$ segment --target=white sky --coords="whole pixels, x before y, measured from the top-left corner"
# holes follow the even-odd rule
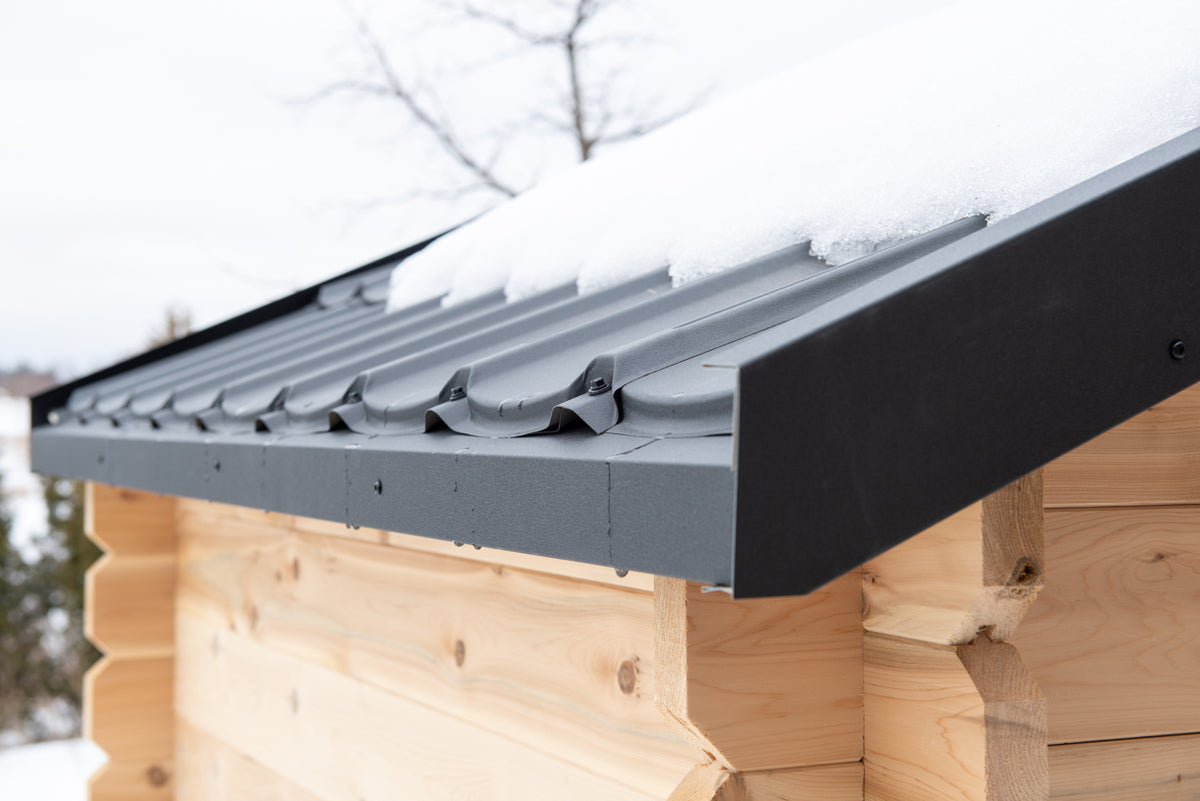
[[[202,4],[104,0],[49,0],[0,6],[0,368],[21,360],[78,371],[94,369],[140,349],[169,305],[186,306],[202,326],[393,250],[455,222],[470,210],[412,204],[360,210],[366,204],[438,182],[440,174],[428,145],[385,108],[330,104],[313,107],[284,102],[354,73],[351,29],[338,0],[215,0]],[[731,3],[628,0],[614,19],[651,31],[658,44],[630,55],[627,74],[672,106],[710,86],[714,97],[817,55],[849,39],[949,3],[945,0],[896,3],[885,0],[744,0]],[[536,91],[512,86],[510,66],[482,70],[447,102],[468,115],[491,106],[536,103]],[[390,21],[423,14],[420,0],[367,7],[382,36],[400,42],[415,27]],[[420,40],[451,55],[478,46],[477,33],[422,29]]]

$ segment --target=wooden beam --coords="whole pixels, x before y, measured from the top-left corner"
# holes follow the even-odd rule
[[[1048,698],[1051,742],[1080,742],[1200,731],[1200,577],[1200,506],[1048,510],[1046,517],[1048,584],[1012,641]]]
[[[653,575],[634,571],[619,575],[610,567],[489,548],[476,549],[469,542],[456,546],[453,542],[370,528],[350,528],[343,524],[303,517],[295,517],[287,524],[288,528],[342,538],[346,538],[479,562],[595,582],[622,588],[650,592],[653,588]],[[261,512],[246,510],[252,515],[262,516]]]
[[[1044,560],[1041,476],[1036,471],[869,561],[863,567],[863,626],[872,632],[949,645],[970,643],[984,628],[995,641],[1008,639],[1043,587]]]
[[[85,678],[84,734],[108,754],[109,762],[94,778],[90,785],[92,799],[158,799],[171,797],[174,751],[172,738],[173,661],[170,657],[125,659],[106,657],[90,669]]]
[[[858,760],[862,754],[861,591],[857,572],[841,578],[806,596],[735,601],[723,593],[704,593],[699,584],[659,577],[655,583],[657,694],[659,707],[701,748],[730,770],[765,770]]]
[[[176,566],[175,553],[157,555],[105,555],[87,571],[85,582],[85,634],[102,652],[127,658],[169,656],[174,650],[173,630],[174,622],[173,604],[176,581]]]
[[[1171,505],[1200,503],[1200,433],[1200,385],[1194,385],[1053,461],[1045,467],[1045,498],[1047,507],[1138,505]]]
[[[228,744],[181,719],[177,719],[175,730],[177,757],[177,771],[174,801],[323,801],[319,797],[232,748]]]
[[[87,499],[85,519],[85,529],[89,537],[104,550],[132,556],[173,553],[175,546],[174,530],[175,498],[90,482],[87,486]]]
[[[262,645],[527,744],[560,760],[593,770],[599,764],[615,781],[668,793],[703,754],[688,745],[655,706],[654,598],[648,593],[427,552],[296,529],[264,528],[257,518],[215,516],[222,510],[215,505],[203,518],[181,509],[179,607],[215,627],[233,630]],[[194,675],[194,667],[181,668],[181,675]]]
[[[1049,752],[1051,798],[1078,801],[1192,801],[1200,797],[1200,734],[1057,745],[1051,746]]]
[[[868,633],[865,638],[864,722],[866,733],[865,799],[883,801],[1041,801],[1048,797],[1045,701],[1011,645],[993,642],[984,634],[968,645],[950,646]]]
[[[624,784],[613,779],[603,764],[587,770],[505,736],[475,726],[472,722],[364,683],[341,672],[275,650],[225,626],[215,625],[181,606],[177,620],[179,680],[177,702],[178,715],[270,771],[282,775],[324,801],[377,801],[396,798],[437,799],[484,797],[506,798],[649,801],[666,797],[677,782],[664,789]]]
[[[89,798],[93,801],[112,799],[165,799],[173,796],[173,744],[175,547],[174,504],[172,499],[103,485],[88,484],[85,527],[89,537],[108,552],[87,572],[85,588],[85,633],[107,655],[87,673],[84,683],[84,733],[107,753],[110,761],[89,780]]]
[[[861,761],[777,771],[733,773],[716,763],[696,766],[667,801],[863,801],[863,766]]]

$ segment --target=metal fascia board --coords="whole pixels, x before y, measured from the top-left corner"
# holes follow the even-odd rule
[[[734,585],[738,597],[805,593],[1200,379],[1200,129],[1185,135],[1001,223],[955,243],[792,323],[791,342],[740,366],[737,421],[737,483]],[[1170,349],[1177,340],[1192,349],[1186,358],[1174,358]]]
[[[682,577],[710,583],[727,583],[731,553],[733,480],[729,464],[730,436],[697,441],[656,441],[649,438],[578,431],[547,437],[488,439],[442,431],[410,436],[374,437],[343,431],[294,436],[268,434],[210,434],[84,426],[43,426],[32,431],[37,471],[172,495],[210,500],[531,554]]]

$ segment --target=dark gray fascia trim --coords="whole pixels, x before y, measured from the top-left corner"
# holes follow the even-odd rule
[[[1198,129],[1024,212],[935,252],[778,328],[782,346],[738,367],[736,544],[734,578],[739,597],[806,593],[1200,379],[1200,154]]]
[[[136,431],[79,426],[46,426],[33,430],[34,469],[41,473],[73,477],[164,494],[203,499],[476,545],[677,577],[725,586],[731,581],[733,509],[732,437],[667,440],[580,431],[545,437],[487,439],[441,431],[411,436],[371,437],[344,431],[286,437],[266,433],[198,436],[194,432]]]

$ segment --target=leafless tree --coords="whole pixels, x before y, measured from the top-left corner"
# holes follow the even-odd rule
[[[670,122],[699,103],[698,96],[666,112],[638,105],[615,96],[613,72],[596,66],[591,55],[602,49],[632,47],[649,41],[636,35],[594,34],[595,20],[622,0],[541,0],[537,23],[530,22],[494,3],[487,6],[469,0],[430,0],[436,9],[453,22],[488,26],[512,40],[507,56],[539,52],[554,54],[562,72],[554,76],[559,88],[554,106],[529,110],[522,120],[499,122],[491,128],[491,140],[486,146],[462,134],[454,115],[442,105],[437,88],[402,74],[368,17],[347,4],[343,5],[353,24],[356,46],[364,60],[365,74],[328,85],[309,100],[340,96],[378,97],[394,101],[466,178],[463,184],[420,193],[424,196],[446,199],[481,190],[503,197],[513,197],[525,188],[522,181],[502,174],[497,165],[512,137],[535,126],[567,139],[579,162],[588,160],[604,145],[632,139]]]

